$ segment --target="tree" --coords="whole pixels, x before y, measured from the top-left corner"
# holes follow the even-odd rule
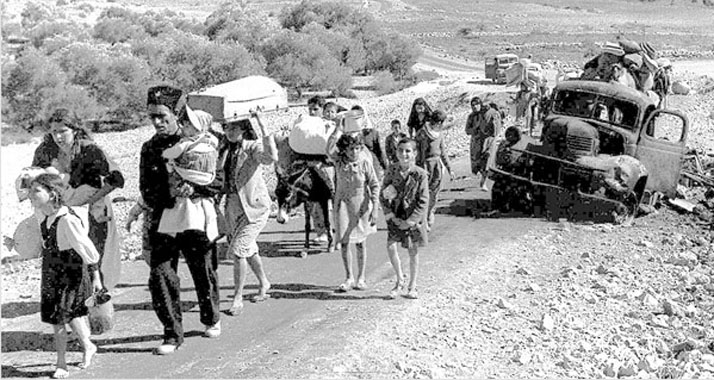
[[[84,117],[90,117],[102,111],[96,102],[88,92],[79,86],[69,84],[65,73],[57,63],[37,49],[28,47],[14,63],[4,65],[2,89],[4,99],[7,103],[4,110],[8,118],[8,122],[29,129],[42,124],[54,107],[61,106],[69,108]]]
[[[285,7],[281,12],[279,19],[283,28],[299,32],[306,26],[312,23],[316,23],[322,25],[328,29],[335,27],[344,26],[350,24],[353,13],[360,12],[342,3],[334,2],[320,2],[312,0],[302,0],[301,2],[292,7]]]
[[[208,16],[204,23],[205,27],[205,33],[212,41],[230,41],[237,42],[252,52],[256,52],[263,41],[267,39],[274,32],[260,15],[253,13],[245,12],[244,7],[233,3],[224,3],[215,11]]]
[[[314,37],[301,33],[285,30],[267,41],[261,48],[262,53],[267,63],[266,71],[283,85],[295,89],[300,93],[305,89],[327,89],[338,95],[347,93],[351,85],[350,70],[330,54],[329,50]]]
[[[234,42],[226,42],[222,43],[211,41],[204,37],[178,32],[165,36],[160,43],[145,47],[158,52],[160,59],[152,61],[152,71],[155,75],[155,80],[171,83],[188,90],[194,90],[237,79],[245,76],[264,73],[261,65],[243,46]]]

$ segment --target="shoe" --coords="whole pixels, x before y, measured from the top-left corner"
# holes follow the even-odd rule
[[[169,355],[175,352],[179,347],[179,345],[175,343],[169,343],[165,342],[155,349],[154,354],[159,355]]]
[[[343,293],[348,291],[352,289],[354,286],[354,280],[347,280],[338,287],[336,291],[339,292]]]
[[[206,328],[203,336],[209,338],[216,338],[220,336],[221,332],[221,325],[220,320],[213,325],[206,325]]]
[[[318,243],[324,243],[328,242],[328,237],[326,233],[324,233],[317,236],[313,239],[313,242]]]
[[[482,190],[480,191],[488,192],[489,190],[489,189],[485,183],[484,185],[482,185],[480,189]]]
[[[354,285],[353,289],[358,290],[366,290],[367,288],[366,282],[364,280],[360,280]]]
[[[413,289],[409,289],[407,293],[407,294],[404,295],[405,298],[410,299],[418,299],[418,294],[416,289],[415,288]]]

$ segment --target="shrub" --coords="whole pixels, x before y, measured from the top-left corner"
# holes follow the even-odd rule
[[[316,23],[324,26],[325,28],[330,29],[334,27],[343,26],[350,24],[352,14],[357,11],[346,5],[336,2],[319,2],[312,0],[302,0],[301,2],[291,7],[285,7],[280,14],[279,19],[282,26],[284,28],[299,32],[306,26],[312,23]]]
[[[28,128],[41,119],[41,111],[48,95],[53,89],[64,86],[66,80],[66,76],[57,63],[34,48],[29,48],[24,50],[21,56],[13,63],[6,63],[3,67],[3,76],[2,91],[4,99],[8,99],[6,110],[9,122]]]
[[[373,74],[372,85],[376,91],[379,95],[383,95],[393,93],[402,89],[402,84],[395,80],[393,75],[388,71],[381,71]]]
[[[20,14],[22,27],[26,29],[31,29],[44,20],[55,20],[64,18],[62,14],[53,6],[42,3],[32,1],[27,3]]]
[[[158,56],[150,61],[152,65],[151,69],[155,80],[172,83],[186,90],[194,90],[236,79],[249,75],[264,73],[262,67],[244,47],[234,42],[228,42],[222,43],[211,41],[204,37],[178,32],[163,36],[160,42],[142,45],[144,54],[158,53]]]
[[[39,48],[43,47],[47,39],[51,39],[55,37],[62,36],[77,41],[87,37],[82,28],[76,24],[68,20],[43,20],[37,24],[27,32],[27,36],[30,40],[34,47]]]
[[[93,28],[93,37],[102,41],[113,44],[128,41],[132,39],[138,39],[146,34],[141,26],[133,24],[128,20],[120,18],[100,18]]]
[[[364,71],[366,60],[366,53],[362,45],[359,41],[352,38],[347,34],[341,30],[332,29],[328,30],[322,25],[314,23],[303,28],[303,32],[313,37],[322,44],[327,47],[331,55],[354,72],[359,72]]]
[[[209,39],[219,41],[232,41],[237,42],[252,52],[256,52],[261,44],[273,33],[260,16],[254,13],[249,13],[245,12],[243,7],[237,4],[229,3],[224,3],[215,11],[209,15],[204,23],[205,27],[205,33]]]
[[[300,94],[303,89],[324,89],[329,90],[338,95],[347,92],[351,86],[350,70],[343,65],[330,54],[329,50],[316,39],[308,35],[286,30],[270,39],[261,47],[261,51],[267,63],[266,72],[284,85],[295,89]]]

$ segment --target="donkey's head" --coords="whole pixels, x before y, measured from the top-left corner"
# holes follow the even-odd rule
[[[280,224],[288,222],[291,211],[312,198],[311,193],[313,190],[313,177],[311,168],[306,168],[290,176],[284,174],[277,170],[277,183],[275,193],[279,207],[278,211],[277,220]]]

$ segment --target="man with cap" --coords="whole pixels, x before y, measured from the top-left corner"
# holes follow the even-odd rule
[[[467,118],[465,130],[466,134],[471,136],[470,150],[471,164],[471,170],[474,175],[481,175],[480,186],[483,191],[489,191],[485,184],[486,180],[486,163],[488,159],[488,153],[495,137],[500,131],[502,122],[500,113],[493,108],[482,104],[482,100],[478,97],[474,97],[471,101],[472,112]]]
[[[654,82],[653,91],[658,95],[660,99],[659,108],[666,108],[667,103],[666,98],[670,91],[671,87],[671,73],[672,67],[671,62],[665,58],[661,58],[656,61],[659,66],[659,68],[655,74],[654,78]]]
[[[157,134],[142,145],[140,156],[140,189],[143,200],[150,210],[145,221],[148,225],[148,239],[150,246],[150,269],[149,286],[154,310],[164,327],[163,343],[155,350],[155,354],[164,355],[173,353],[183,342],[184,337],[180,299],[180,280],[177,272],[179,252],[183,254],[193,278],[198,297],[201,322],[206,326],[205,337],[217,337],[220,333],[218,281],[216,273],[211,261],[210,243],[204,230],[189,230],[174,234],[165,234],[158,231],[161,217],[164,210],[173,208],[176,196],[208,196],[208,189],[202,186],[187,184],[169,173],[163,153],[166,149],[173,146],[181,140],[180,124],[183,119],[188,119],[186,112],[186,97],[181,90],[168,86],[157,86],[149,89],[147,100],[147,111]]]

